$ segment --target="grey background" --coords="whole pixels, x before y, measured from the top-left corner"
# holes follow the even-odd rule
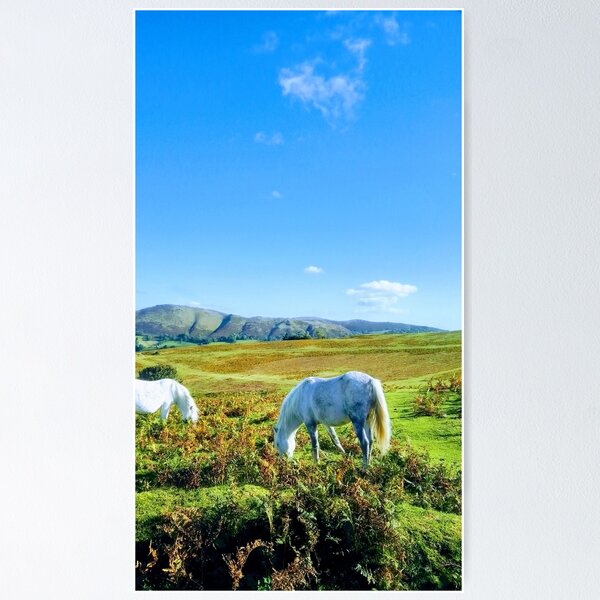
[[[600,13],[597,2],[517,1],[391,2],[377,7],[464,7],[465,41],[465,531],[464,598],[598,598],[597,572],[600,553],[598,439],[599,292],[598,193],[600,186]],[[0,277],[1,453],[0,590],[6,598],[127,598],[134,594],[132,352],[134,314],[133,7],[170,6],[148,2],[12,0],[0,8]],[[272,2],[270,7],[320,7],[324,4]],[[177,7],[203,5],[179,1]]]

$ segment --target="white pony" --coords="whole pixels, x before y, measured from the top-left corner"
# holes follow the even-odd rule
[[[351,422],[361,445],[363,462],[363,468],[366,468],[370,459],[374,436],[381,453],[385,453],[389,448],[391,433],[391,425],[382,386],[380,381],[362,372],[350,371],[341,376],[330,378],[309,377],[303,380],[292,389],[283,401],[280,414],[274,430],[274,441],[278,452],[291,458],[294,452],[296,432],[302,423],[306,425],[311,441],[313,456],[318,463],[319,457],[319,448],[317,430],[317,423],[323,423],[334,444],[341,452],[345,452],[332,426]]]
[[[195,423],[198,419],[198,411],[194,401],[190,393],[183,385],[172,379],[163,379],[154,381],[150,381],[135,379],[135,398],[136,412],[142,414],[155,413],[160,407],[162,419],[166,420],[168,416],[171,405],[175,402],[181,412],[183,421],[190,420]]]

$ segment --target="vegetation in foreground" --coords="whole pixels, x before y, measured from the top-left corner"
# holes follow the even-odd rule
[[[461,589],[461,543],[460,394],[446,394],[441,401],[445,417],[416,416],[414,400],[432,378],[457,382],[460,371],[460,333],[399,336],[372,336],[342,340],[318,340],[265,343],[221,344],[138,355],[138,369],[154,365],[173,365],[196,399],[201,417],[196,425],[182,423],[176,409],[164,424],[157,415],[136,417],[136,499],[137,589]],[[272,426],[289,385],[308,375],[333,375],[353,368],[363,370],[383,380],[393,425],[393,447],[385,457],[375,455],[367,473],[360,471],[359,446],[350,427],[340,428],[338,434],[349,455],[339,455],[324,434],[321,438],[322,462],[313,464],[306,431],[299,429],[297,459],[291,462],[277,457],[272,442]]]

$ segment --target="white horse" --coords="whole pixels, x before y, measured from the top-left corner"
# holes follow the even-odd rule
[[[161,411],[161,419],[166,420],[168,416],[171,405],[175,402],[181,412],[183,421],[190,420],[195,423],[198,419],[198,411],[195,403],[190,393],[183,385],[172,379],[163,379],[154,381],[150,381],[135,379],[135,395],[136,413],[147,414],[156,412],[160,407]]]
[[[374,436],[382,455],[388,450],[391,436],[391,424],[381,382],[365,373],[350,371],[341,376],[330,378],[309,377],[303,380],[292,389],[283,401],[279,417],[274,430],[274,439],[276,448],[281,455],[293,456],[296,432],[302,423],[306,425],[311,441],[313,456],[319,462],[319,447],[317,431],[317,423],[323,423],[334,444],[341,452],[345,453],[335,432],[333,427],[351,421],[362,448],[363,468],[367,467],[370,458]]]

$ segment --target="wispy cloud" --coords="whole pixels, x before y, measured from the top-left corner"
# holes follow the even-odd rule
[[[317,109],[328,121],[333,122],[341,118],[351,119],[354,115],[354,108],[363,98],[365,85],[358,73],[342,73],[329,76],[320,75],[315,73],[315,64],[306,62],[291,68],[280,69],[279,80],[283,95],[298,99],[305,105]]]
[[[389,16],[385,16],[378,14],[375,18],[375,23],[381,27],[384,33],[387,44],[393,46],[398,44],[407,45],[411,42],[409,36],[405,29],[401,28],[398,22],[396,14],[392,14]]]
[[[269,135],[262,131],[260,131],[255,134],[254,139],[255,143],[261,143],[266,145],[275,146],[283,144],[284,140],[282,134],[279,132],[275,132]]]
[[[342,54],[341,61],[320,59],[308,60],[288,68],[282,68],[279,72],[279,82],[283,95],[298,100],[307,107],[317,109],[330,124],[342,119],[351,120],[355,117],[355,108],[363,100],[366,90],[364,71],[367,63],[366,52],[372,42],[366,38],[352,35],[349,30],[343,29],[339,33],[345,37],[341,43],[346,52]],[[341,40],[341,37],[331,36],[331,39]],[[340,68],[340,64],[346,63],[345,67]]]
[[[344,41],[344,45],[350,52],[356,56],[358,64],[356,69],[360,72],[362,72],[366,64],[366,59],[365,55],[366,49],[372,44],[370,39],[348,39]]]
[[[358,305],[357,312],[383,312],[396,313],[405,312],[398,305],[399,300],[417,291],[416,286],[409,284],[405,284],[383,280],[377,280],[370,282],[361,284],[358,288],[353,288],[346,290],[346,294],[356,298]]]
[[[278,199],[279,199],[283,198],[283,194],[279,191],[277,190],[273,190],[271,194],[273,198]]]
[[[277,35],[274,31],[267,31],[262,37],[261,43],[256,45],[252,48],[253,52],[258,53],[269,53],[275,51],[279,44],[279,39]]]
[[[312,266],[307,266],[304,270],[305,273],[310,274],[321,274],[325,271],[323,269],[317,266],[311,265]]]

